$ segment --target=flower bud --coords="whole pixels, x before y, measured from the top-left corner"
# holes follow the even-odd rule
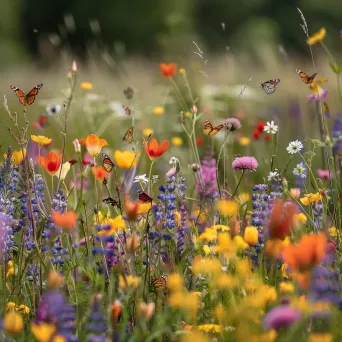
[[[126,199],[125,198],[124,204],[124,208],[126,215],[128,219],[134,221],[136,220],[138,216],[139,204],[138,202],[131,202],[130,200]]]
[[[244,235],[244,239],[246,243],[250,246],[253,246],[257,244],[258,240],[258,231],[255,227],[251,226],[249,226],[245,228]]]
[[[76,153],[80,153],[81,151],[81,145],[78,139],[75,139],[73,142],[73,143],[75,150]]]
[[[112,317],[114,324],[117,322],[122,309],[121,301],[117,300],[112,304],[111,311],[112,309]]]
[[[126,242],[127,251],[130,253],[134,253],[136,250],[138,248],[140,239],[139,238],[136,234],[132,234],[134,235],[127,237]]]
[[[71,69],[73,73],[76,73],[77,71],[77,64],[75,60],[73,60],[72,65],[72,69]]]
[[[191,111],[193,114],[197,114],[198,109],[197,108],[196,104],[193,104],[191,110]]]
[[[24,326],[24,322],[21,314],[18,313],[14,311],[9,311],[5,316],[3,322],[3,328],[7,334],[12,335],[16,335],[20,334]]]
[[[155,304],[153,303],[145,304],[147,303],[141,302],[138,307],[138,309],[139,313],[143,316],[146,321],[148,321],[152,316],[154,312],[155,308]]]

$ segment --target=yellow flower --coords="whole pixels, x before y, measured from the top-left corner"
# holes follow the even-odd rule
[[[144,130],[143,128],[143,134],[146,138],[147,137],[153,134],[153,129],[149,128],[145,128]]]
[[[38,324],[31,323],[31,329],[32,333],[37,341],[42,342],[49,342],[54,333],[55,333],[56,329],[55,325],[52,324],[42,323],[38,325]]]
[[[330,333],[310,333],[308,337],[308,342],[332,342],[333,340],[333,335]]]
[[[246,243],[250,246],[253,246],[257,244],[258,240],[258,232],[257,228],[256,228],[252,226],[249,226],[245,228],[244,235],[244,239]]]
[[[239,205],[236,201],[232,200],[219,200],[216,205],[216,208],[220,213],[221,214],[225,216],[231,217],[236,215],[239,209]]]
[[[12,310],[14,310],[16,308],[16,304],[13,302],[8,302],[7,305],[7,311]]]
[[[183,145],[183,139],[181,137],[177,136],[173,137],[171,139],[172,144],[177,147],[179,147]]]
[[[229,227],[225,225],[215,225],[210,228],[217,230],[215,231],[219,231],[226,232],[224,231],[230,232],[230,227]]]
[[[222,304],[219,304],[215,309],[214,313],[215,313],[216,318],[220,321],[224,320],[226,312],[226,310]]]
[[[220,333],[222,331],[222,327],[220,325],[214,324],[203,324],[198,326],[198,330],[201,331],[209,333]]]
[[[281,269],[283,278],[288,279],[292,278],[291,277],[291,276],[289,272],[289,268],[288,264],[284,263],[283,262]]]
[[[52,342],[67,342],[67,341],[65,337],[61,335],[56,335],[58,336],[54,336]]]
[[[9,260],[8,263],[7,262],[9,268],[10,268],[14,267],[14,263],[13,260]]]
[[[42,146],[50,144],[52,141],[52,139],[44,136],[41,136],[31,135],[31,140],[35,142],[40,146],[38,147],[42,147]]]
[[[293,293],[295,289],[294,290],[294,285],[290,282],[283,282],[279,283],[279,291],[283,294],[291,294]]]
[[[30,313],[30,309],[25,305],[23,304],[18,307],[18,311],[20,311],[24,313],[24,314],[28,314]]]
[[[244,203],[248,202],[250,199],[251,198],[249,193],[245,192],[241,193],[239,196],[241,201]]]
[[[59,170],[54,174],[58,179],[59,175],[60,175],[61,182],[62,181],[64,181],[66,177],[66,176],[69,171],[71,167],[71,166],[70,162],[65,162],[64,164],[60,166]]]
[[[7,274],[6,276],[9,277],[9,276],[13,276],[15,273],[15,269],[16,268],[12,267],[8,269]]]
[[[181,337],[181,342],[209,342],[209,339],[203,334],[197,331],[190,331],[189,333],[185,334]]]
[[[308,46],[309,45],[313,45],[321,41],[325,38],[326,34],[326,30],[325,28],[321,28],[320,30],[312,35],[311,36],[307,41]]]
[[[95,157],[101,152],[102,147],[107,146],[108,144],[108,142],[104,139],[98,137],[98,136],[94,134],[90,134],[84,139],[80,139],[80,141],[79,141],[81,145],[85,145],[90,156]]]
[[[237,287],[239,284],[238,279],[233,277],[233,276],[222,273],[222,274],[218,276],[215,280],[215,286],[220,289],[230,288]]]
[[[217,274],[221,272],[221,264],[218,259],[204,258],[198,258],[193,261],[192,269],[194,273],[213,273]]]
[[[174,308],[177,308],[182,309],[187,312],[188,315],[193,319],[195,318],[199,304],[199,297],[190,293],[190,294],[185,293],[181,292],[174,292],[169,298],[169,305]]]
[[[22,330],[24,325],[24,323],[22,315],[14,311],[11,311],[7,313],[6,314],[3,321],[3,327],[4,331],[10,335],[15,335],[19,334]]]
[[[107,224],[110,225],[111,228],[108,230],[103,230],[97,233],[97,235],[102,236],[109,236],[113,235],[119,230],[125,230],[126,227],[125,222],[120,214],[118,217],[117,215],[114,219],[110,218],[108,218],[101,221],[103,222],[99,221],[103,224]]]
[[[22,150],[14,151],[12,153],[12,158],[11,156],[12,161],[11,165],[20,165],[23,160],[26,156],[27,151],[26,148],[24,148],[22,153]],[[7,154],[4,154],[4,158],[7,158]]]
[[[182,276],[180,274],[176,273],[173,273],[169,275],[167,283],[167,286],[170,290],[175,291],[182,291],[182,290],[184,287],[184,280]]]
[[[241,236],[235,236],[233,240],[234,243],[238,251],[243,251],[249,247],[249,246],[244,240]]]
[[[204,245],[203,248],[202,248],[206,256],[212,253],[211,252],[209,245],[208,247],[208,245]]]
[[[300,213],[296,215],[296,219],[302,224],[305,224],[307,221],[307,217],[304,213]]]
[[[200,240],[206,241],[208,242],[213,241],[217,239],[217,231],[215,229],[211,228],[206,228],[205,230],[199,237]]]
[[[313,203],[316,204],[321,200],[322,200],[322,194],[320,192],[316,192],[318,193],[312,194],[313,193],[305,194],[303,198],[300,199],[300,202],[304,205],[309,205]]]
[[[335,226],[333,226],[329,228],[328,231],[329,235],[333,238],[337,238],[338,234],[337,236],[337,230]]]
[[[81,89],[86,90],[92,90],[93,88],[93,84],[89,82],[81,82],[80,87]]]
[[[242,146],[246,146],[250,144],[250,138],[246,137],[245,138],[244,136],[239,139],[239,144]]]
[[[156,115],[163,115],[165,112],[164,108],[161,106],[156,106],[155,108],[154,106],[153,113]]]
[[[128,288],[135,289],[139,286],[140,282],[140,277],[135,277],[131,275],[128,275],[125,279],[124,277],[120,275],[119,280],[119,287],[122,289],[126,289]]]
[[[184,113],[184,116],[189,118],[190,117],[192,116],[192,113],[188,111]]]
[[[184,68],[180,68],[179,71],[180,74],[185,74],[185,72],[186,72]]]
[[[129,151],[124,151],[116,150],[114,153],[114,159],[117,166],[123,169],[129,169],[133,167],[137,164],[140,154],[141,153],[136,153]]]

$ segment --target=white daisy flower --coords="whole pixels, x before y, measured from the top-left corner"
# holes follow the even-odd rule
[[[276,125],[275,124],[273,120],[271,122],[267,122],[267,123],[264,127],[264,131],[269,134],[273,134],[277,133],[278,129],[278,126]]]
[[[148,182],[149,181],[146,175],[147,174],[142,174],[144,175],[139,175],[135,177],[134,183],[138,183],[146,185]]]
[[[277,168],[274,172],[270,172],[268,176],[268,180],[269,182],[274,181],[276,182],[281,180],[281,178],[279,172],[278,173]]]
[[[175,157],[171,157],[169,161],[169,164],[175,166],[179,163],[179,159]]]
[[[289,154],[295,154],[299,152],[303,149],[303,145],[301,141],[297,140],[292,142],[291,142],[286,149],[287,150]]]
[[[300,177],[301,178],[305,178],[306,176],[306,168],[304,167],[304,163],[302,162],[298,164],[297,164],[296,168],[293,170],[293,174]]]

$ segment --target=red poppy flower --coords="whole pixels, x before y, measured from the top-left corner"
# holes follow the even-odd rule
[[[153,138],[147,143],[144,139],[144,147],[147,154],[150,158],[150,159],[154,159],[159,157],[167,151],[169,147],[169,141],[167,140],[162,141],[159,145],[157,141],[155,138]]]
[[[50,151],[46,157],[38,156],[38,161],[41,166],[52,176],[59,170],[61,164],[62,154],[56,155],[56,153]]]
[[[261,121],[257,123],[257,131],[258,129],[260,133],[264,131],[264,127],[265,127],[267,123],[265,121]]]
[[[196,140],[196,145],[199,146],[203,144],[203,138],[201,137],[197,137]]]
[[[96,179],[102,181],[103,179],[108,177],[109,173],[107,171],[106,172],[102,166],[98,166],[96,167],[92,167],[92,172],[95,176]]]
[[[160,69],[163,76],[166,77],[172,77],[176,74],[177,70],[177,64],[173,63],[165,64],[167,63],[161,63],[160,65]]]
[[[259,130],[257,129],[255,130],[254,130],[252,134],[254,139],[257,139],[255,140],[259,139],[261,134]]]

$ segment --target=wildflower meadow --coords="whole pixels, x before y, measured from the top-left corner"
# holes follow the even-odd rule
[[[249,69],[242,75],[246,82],[228,88],[212,83],[208,60],[198,44],[194,43],[196,71],[176,61],[162,62],[144,70],[144,78],[156,80],[148,86],[140,87],[122,82],[112,85],[120,94],[116,99],[110,96],[111,88],[102,86],[99,77],[89,78],[79,61],[70,59],[58,82],[41,73],[37,87],[18,77],[7,86],[1,111],[0,222],[0,255],[1,259],[0,292],[0,341],[72,342],[77,341],[102,342],[175,341],[186,342],[249,342],[296,341],[329,342],[342,340],[341,319],[342,300],[341,269],[342,123],[341,64],[330,51],[326,39],[340,39],[323,28],[313,34],[300,10],[297,18],[303,22],[299,32],[307,49],[307,60],[286,74],[266,76],[259,83]],[[326,58],[316,59],[318,51]]]

